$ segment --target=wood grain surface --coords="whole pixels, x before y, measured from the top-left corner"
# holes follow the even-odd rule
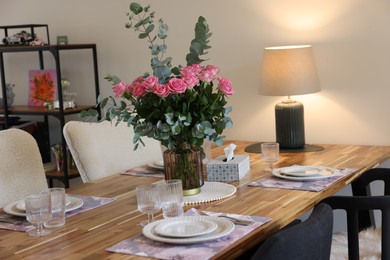
[[[135,194],[135,187],[142,184],[155,182],[159,179],[146,177],[136,177],[118,174],[98,181],[73,188],[66,189],[68,194],[74,194],[118,198],[115,202],[103,206],[68,218],[64,227],[52,229],[52,234],[39,238],[32,238],[23,232],[0,230],[0,259],[130,259],[147,259],[135,256],[106,252],[105,249],[127,238],[140,233],[142,228],[137,224],[147,217],[138,212]],[[246,184],[253,181],[271,174],[263,171],[267,166],[261,159],[261,153],[250,153],[251,170],[244,178],[231,184],[237,187],[236,194],[224,200],[188,206],[211,211],[270,217],[272,221],[253,231],[213,258],[216,259],[234,259],[262,241],[277,230],[283,227],[310,209],[322,199],[331,195],[348,185],[355,178],[365,170],[376,166],[390,156],[390,147],[384,146],[333,145],[321,145],[326,149],[317,152],[295,153],[281,153],[280,159],[274,167],[286,167],[294,164],[357,168],[355,173],[340,180],[335,184],[320,192],[301,191],[271,188],[251,187]],[[245,154],[244,148],[254,142],[234,141],[237,146],[235,154]],[[212,151],[213,157],[223,154],[223,147],[213,147]],[[160,213],[156,219],[163,218]],[[225,141],[226,145],[233,141]]]

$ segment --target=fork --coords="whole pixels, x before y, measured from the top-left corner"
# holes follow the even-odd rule
[[[221,214],[223,215],[218,215],[214,217],[219,217],[228,219],[232,221],[235,225],[240,225],[247,226],[252,224],[255,222],[252,220],[245,220],[240,218],[228,216],[227,214]],[[198,210],[196,211],[200,214],[198,215],[209,216],[211,216],[205,212],[201,211],[202,210]]]

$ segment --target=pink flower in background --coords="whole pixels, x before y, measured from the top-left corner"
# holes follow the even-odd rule
[[[146,93],[146,89],[144,85],[142,84],[137,84],[139,85],[135,85],[132,90],[132,95],[136,98],[142,97]]]
[[[154,88],[154,93],[160,97],[167,97],[170,93],[168,86],[165,84],[161,84],[157,83]]]
[[[131,84],[132,85],[134,86],[142,83],[143,81],[143,76],[138,76],[136,79],[135,78]]]
[[[118,98],[120,97],[126,92],[127,88],[127,84],[124,82],[122,81],[113,86],[113,92],[115,93],[115,97]]]
[[[158,84],[158,78],[154,76],[150,76],[146,78],[143,82],[144,85],[147,91],[152,92],[156,84],[157,82]]]
[[[217,77],[219,73],[219,68],[215,66],[211,65],[207,65],[200,73],[199,78],[201,81],[210,82],[217,78]]]
[[[183,78],[189,76],[196,76],[196,78],[202,69],[201,65],[199,64],[194,64],[190,66],[186,66],[181,69],[180,74]]]
[[[218,78],[218,87],[221,92],[227,95],[231,95],[235,93],[232,87],[232,84],[230,80],[220,77],[222,78]]]
[[[169,80],[168,84],[169,90],[173,93],[178,94],[183,93],[185,92],[187,88],[187,84],[181,79],[177,78],[173,78]]]
[[[196,76],[185,76],[187,77],[183,77],[182,79],[185,83],[186,84],[188,89],[191,89],[195,86],[199,84],[199,78]]]

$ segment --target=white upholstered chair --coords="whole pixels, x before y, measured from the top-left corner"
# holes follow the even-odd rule
[[[42,160],[37,143],[31,134],[19,129],[9,129],[0,131],[0,208],[13,201],[21,199],[30,194],[40,192],[48,188]]]
[[[113,122],[105,121],[94,123],[75,121],[71,121],[65,124],[63,131],[65,138],[78,170],[84,183],[100,179],[144,164],[163,160],[160,142],[150,138],[143,138],[145,146],[140,145],[138,149],[134,151],[133,146],[133,140],[134,132],[132,127],[127,127],[124,123],[117,126]]]

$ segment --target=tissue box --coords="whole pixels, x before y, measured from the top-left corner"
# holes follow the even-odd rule
[[[249,155],[234,155],[234,158],[228,162],[222,161],[227,158],[223,155],[211,160],[207,165],[207,181],[231,182],[240,180],[242,178],[249,172],[250,168],[250,164]]]

